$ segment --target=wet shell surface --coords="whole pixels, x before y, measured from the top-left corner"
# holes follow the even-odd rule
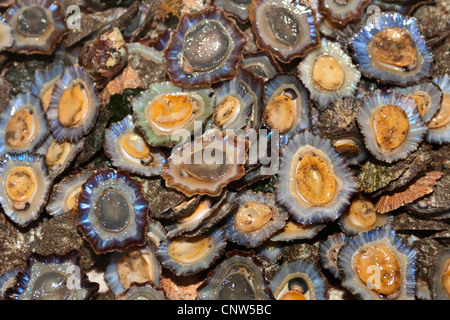
[[[297,57],[303,57],[307,51],[320,45],[318,27],[315,18],[315,13],[308,3],[301,1],[291,1],[285,0],[281,1],[273,0],[258,0],[251,3],[249,8],[250,12],[250,19],[253,31],[256,36],[257,47],[269,50],[280,62],[287,63]]]
[[[203,270],[209,268],[216,259],[218,259],[225,249],[226,243],[223,230],[221,229],[216,229],[194,237],[176,237],[161,244],[157,250],[157,254],[160,259],[163,266],[172,270],[175,274],[184,276],[193,274]]]
[[[58,62],[51,65],[45,69],[36,72],[34,77],[34,82],[31,87],[31,91],[35,96],[40,98],[42,102],[42,109],[46,112],[50,103],[51,99],[52,92],[57,80],[59,79],[64,72],[65,68],[64,64],[62,62]]]
[[[132,115],[129,115],[122,120],[111,125],[105,132],[104,150],[111,160],[112,164],[119,169],[126,170],[140,175],[149,177],[159,175],[161,171],[162,167],[165,162],[165,156],[156,148],[149,146],[138,130],[134,127]]]
[[[186,87],[206,87],[221,80],[231,79],[237,75],[237,69],[238,63],[242,60],[244,47],[247,41],[247,37],[237,26],[235,21],[227,17],[224,12],[220,7],[216,7],[195,13],[183,15],[177,27],[172,33],[171,37],[164,52],[167,73],[173,83]]]
[[[310,107],[309,94],[297,76],[289,74],[283,74],[279,73],[265,83],[265,104],[262,117],[265,124],[272,130],[277,130],[280,135],[280,144],[285,144],[291,135],[296,131],[309,128],[309,119]]]
[[[372,300],[376,299],[380,300],[389,299],[410,300],[414,298],[416,283],[415,279],[416,265],[416,251],[406,245],[391,227],[387,226],[367,232],[362,232],[351,238],[348,241],[339,251],[338,258],[338,265],[343,277],[342,285],[356,295],[365,300]]]
[[[167,300],[166,294],[163,289],[154,286],[151,282],[148,282],[144,284],[135,284],[125,291],[117,296],[117,300]]]
[[[42,143],[49,133],[49,130],[46,122],[44,110],[43,111],[41,100],[30,93],[17,95],[9,104],[6,110],[0,116],[0,155],[7,153],[19,153],[27,151],[32,152]]]
[[[338,234],[331,235],[323,242],[320,244],[319,251],[320,261],[323,267],[329,271],[335,278],[340,279],[342,278],[337,262],[339,251],[342,247],[344,245],[348,242],[348,236],[343,233],[336,233]]]
[[[64,255],[59,255],[53,254],[45,256],[34,253],[28,257],[26,267],[17,274],[16,279],[16,284],[5,292],[5,297],[9,300],[88,300],[99,291],[99,284],[95,282],[90,281],[80,265],[80,255],[78,251],[73,250]]]
[[[415,84],[429,75],[431,70],[431,64],[433,60],[433,56],[424,37],[422,35],[417,20],[413,17],[404,16],[397,12],[388,12],[380,14],[379,18],[370,20],[351,38],[350,42],[353,49],[355,58],[359,64],[361,73],[368,77],[374,78],[383,83],[398,84],[403,86]]]
[[[332,146],[330,141],[312,133],[308,129],[294,134],[281,150],[280,165],[276,187],[276,201],[287,208],[296,221],[305,224],[310,224],[316,222],[332,221],[338,218],[349,202],[357,187],[356,181],[343,160]]]
[[[433,143],[443,144],[450,142],[450,75],[444,75],[444,76],[435,78],[433,81],[437,84],[442,91],[442,99],[439,110],[436,112],[428,124],[427,140]]]
[[[210,89],[187,89],[177,86],[170,82],[153,83],[147,90],[142,92],[134,99],[132,103],[134,122],[135,126],[143,133],[147,143],[151,146],[173,146],[184,140],[193,133],[196,124],[203,123],[213,112],[213,106],[214,102],[213,93]]]
[[[74,213],[77,208],[78,204],[78,197],[82,191],[82,187],[88,178],[92,175],[91,172],[82,172],[73,174],[65,178],[53,186],[52,192],[49,200],[46,207],[46,210],[50,215],[55,216],[63,214],[70,211]]]
[[[347,1],[335,0],[318,0],[318,11],[335,23],[342,25],[345,25],[351,21],[361,17],[363,14],[365,8],[370,4],[370,0],[351,0]]]
[[[224,261],[213,270],[207,279],[197,290],[197,300],[268,300],[271,296],[267,281],[265,278],[264,270],[260,263],[255,259],[252,252],[249,253],[241,251],[230,251]]]
[[[441,250],[435,254],[431,274],[431,286],[434,300],[450,300],[450,282],[449,278],[450,262],[450,249],[446,248]]]
[[[77,224],[83,234],[93,247],[96,252],[103,253],[110,251],[124,251],[128,246],[143,244],[145,241],[145,233],[148,222],[148,217],[149,203],[142,194],[141,187],[138,182],[131,178],[126,171],[116,172],[111,169],[95,173],[84,183],[78,199],[78,206],[76,212],[76,216]]]
[[[51,188],[53,182],[48,175],[48,172],[43,155],[27,152],[16,154],[5,154],[2,158],[0,164],[0,202],[5,213],[13,222],[22,227],[26,226],[35,220],[39,218],[41,212],[47,201]]]
[[[53,89],[50,103],[46,112],[48,124],[51,132],[58,142],[68,141],[77,142],[91,130],[94,125],[99,112],[99,102],[94,83],[86,70],[77,65],[66,67],[64,72],[56,82]]]
[[[367,149],[379,160],[389,163],[406,158],[410,153],[417,148],[427,130],[427,128],[422,119],[418,111],[414,100],[405,96],[392,92],[385,93],[378,90],[364,97],[362,106],[357,116],[357,120],[365,141]]]
[[[295,260],[284,263],[276,275],[270,282],[270,287],[276,300],[328,300],[327,286],[327,282],[324,276],[319,269],[310,262],[305,260]]]
[[[339,98],[352,97],[356,91],[361,75],[359,71],[353,63],[351,58],[341,47],[339,43],[330,41],[325,39],[321,39],[321,46],[310,51],[298,65],[299,77],[310,93],[311,97],[317,104],[321,110],[328,107],[329,103],[339,99]]]
[[[275,201],[275,194],[255,193],[251,191],[245,191],[238,194],[238,202],[235,210],[228,215],[225,227],[225,237],[230,241],[252,248],[259,246],[273,234],[283,228],[288,217],[288,213],[284,208],[277,205]]]
[[[7,9],[5,16],[5,20],[11,27],[14,39],[14,44],[8,49],[11,51],[26,54],[52,54],[57,44],[62,38],[68,30],[65,21],[65,17],[61,5],[57,2],[52,2],[49,0],[19,0]]]
[[[186,143],[174,148],[167,162],[163,167],[161,175],[165,180],[167,186],[175,188],[188,196],[192,196],[198,194],[212,196],[217,196],[221,194],[224,187],[231,182],[237,180],[242,177],[245,173],[244,165],[247,158],[247,154],[248,144],[246,140],[240,139],[233,136],[228,136],[219,130],[213,129],[207,131],[201,136],[197,137],[193,142]]]
[[[112,253],[109,257],[108,264],[106,268],[104,278],[109,288],[117,295],[122,294],[134,286],[134,284],[139,283],[143,284],[148,282],[158,287],[161,285],[161,271],[162,273],[160,262],[156,254],[156,250],[153,244],[149,242],[141,246],[133,246],[122,252],[117,251]]]

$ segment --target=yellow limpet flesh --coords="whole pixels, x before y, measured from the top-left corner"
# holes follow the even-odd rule
[[[79,187],[71,193],[69,197],[67,199],[66,204],[69,210],[74,210],[78,205],[78,198],[81,193],[84,190],[80,187]]]
[[[211,237],[197,236],[198,237],[186,238],[179,238],[175,239],[169,244],[168,249],[169,255],[175,260],[183,264],[195,264],[200,262],[210,253],[213,248],[214,241]]]
[[[120,140],[120,144],[126,153],[135,158],[140,159],[144,159],[148,157],[150,152],[150,148],[148,144],[144,140],[141,136],[135,133],[127,133],[122,136]]]
[[[181,127],[192,119],[192,117],[195,111],[195,104],[185,95],[162,95],[146,108],[147,118],[148,122],[163,130],[171,130],[178,127]]]
[[[324,89],[331,91],[335,91],[340,89],[344,83],[345,79],[345,75],[343,70],[340,64],[333,58],[325,55],[321,55],[316,61],[313,67],[312,76],[314,82]]]
[[[273,209],[269,206],[256,202],[252,201],[248,201],[243,204],[241,208],[240,207],[235,216],[235,224],[237,229],[243,232],[253,232],[260,229],[270,221],[274,217],[275,213]]]
[[[446,263],[445,264],[441,278],[441,282],[443,286],[449,295],[450,295],[450,259],[447,259]]]
[[[44,111],[47,111],[49,106],[51,102],[51,98],[55,84],[54,82],[52,85],[48,87],[42,95],[41,99],[42,101],[42,106]]]
[[[5,131],[5,140],[7,145],[11,147],[20,147],[25,145],[31,141],[34,138],[36,129],[35,124],[35,119],[31,113],[26,109],[22,109],[15,113],[8,122]]]
[[[377,218],[374,205],[371,201],[364,199],[355,199],[349,207],[348,211],[348,215],[352,222],[357,225],[365,227],[369,227],[373,226],[376,222]]]
[[[442,98],[442,100],[439,111],[436,114],[430,121],[428,125],[428,127],[433,129],[437,129],[445,127],[450,124],[450,95],[448,94],[444,94]]]
[[[6,191],[9,197],[12,201],[19,202],[23,202],[29,200],[34,194],[37,188],[37,178],[35,172],[31,168],[24,166],[16,166],[7,174],[5,185]]]
[[[404,110],[398,106],[392,105],[384,105],[376,111],[372,118],[376,143],[383,149],[389,151],[397,148],[405,141],[409,131],[409,119]]]
[[[369,284],[369,288],[381,294],[387,295],[391,295],[395,293],[399,290],[402,281],[400,264],[394,253],[388,248],[382,245],[374,245],[360,250],[356,255],[354,259],[353,266],[354,269],[363,283],[367,285]]]
[[[336,150],[341,154],[347,157],[351,157],[356,156],[359,152],[359,147],[357,143],[353,140],[351,139],[339,139],[341,140],[336,140],[333,144]]]
[[[140,248],[136,248],[128,251],[120,258],[117,264],[117,272],[120,282],[124,288],[129,288],[133,282],[140,283],[144,283],[148,281],[155,281],[150,277],[153,273],[153,266],[150,256],[144,252],[142,252]]]
[[[81,86],[77,84],[64,90],[62,95],[58,104],[58,119],[62,126],[66,127],[70,127],[82,124],[86,117],[88,113],[89,109],[89,102],[86,97]]]
[[[386,28],[375,35],[371,41],[373,57],[380,63],[400,68],[412,66],[416,64],[416,45],[408,31],[402,28],[396,27]]]
[[[52,167],[62,163],[66,158],[71,149],[69,143],[67,142],[58,143],[55,139],[49,146],[46,152],[46,156],[45,161],[47,165],[47,166]]]
[[[417,109],[421,115],[422,116],[424,116],[431,106],[431,98],[427,93],[423,92],[415,92],[417,93],[410,94],[409,97],[414,99],[416,103],[417,107]]]
[[[284,133],[288,131],[292,126],[294,121],[295,115],[295,105],[293,100],[286,95],[282,94],[271,99],[267,104],[265,108],[263,113],[263,117],[268,126],[272,129],[278,129],[280,133]]]
[[[277,300],[306,300],[306,298],[301,292],[295,291],[289,291],[285,293]]]
[[[217,126],[221,127],[232,121],[236,116],[239,111],[240,107],[240,100],[233,96],[227,96],[217,105],[213,114],[213,121]]]
[[[298,193],[309,203],[315,205],[323,205],[329,203],[334,197],[336,190],[336,181],[332,172],[325,161],[314,155],[309,154],[303,157],[299,163],[296,170],[296,184]]]

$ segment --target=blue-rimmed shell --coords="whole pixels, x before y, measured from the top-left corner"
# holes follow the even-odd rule
[[[311,99],[315,101],[321,110],[327,107],[332,102],[341,98],[352,97],[356,91],[361,75],[359,71],[353,63],[351,58],[341,47],[339,43],[330,41],[326,39],[321,39],[321,46],[310,51],[302,60],[297,67],[300,79],[304,85],[310,92]]]
[[[419,84],[411,86],[405,87],[400,87],[392,88],[391,90],[414,99],[416,102],[418,110],[422,117],[425,123],[429,123],[438,111],[440,107],[443,95],[442,91],[437,84],[428,81],[424,81]]]
[[[7,22],[6,23],[2,16],[1,18],[0,16],[0,52],[4,50],[6,48],[8,48],[13,44],[14,40],[11,30],[11,28]]]
[[[339,251],[343,245],[347,243],[349,238],[346,234],[342,233],[337,233],[339,234],[330,235],[325,241],[320,244],[319,251],[319,255],[322,266],[330,272],[336,279],[341,279],[341,275],[337,263],[337,259]]]
[[[27,54],[52,54],[57,44],[62,38],[68,30],[65,21],[65,17],[62,7],[58,2],[49,0],[18,0],[8,8],[5,14],[5,19],[11,27],[14,39],[14,43],[9,49],[10,51]]]
[[[290,74],[284,74],[280,73],[265,83],[265,106],[263,112],[263,122],[271,129],[278,129],[280,136],[280,145],[285,144],[291,135],[298,130],[309,128],[309,115],[310,107],[309,94],[297,76]]]
[[[148,217],[149,203],[144,197],[139,183],[130,177],[126,171],[115,172],[114,170],[110,169],[94,173],[85,183],[79,196],[76,217],[77,224],[84,236],[92,246],[96,252],[101,253],[112,251],[122,251],[132,245],[137,245],[145,243],[145,234],[148,223]]]
[[[166,294],[163,288],[156,287],[155,285],[150,282],[144,283],[145,284],[139,283],[134,284],[128,289],[122,293],[117,296],[117,300],[167,300]]]
[[[330,140],[314,134],[307,130],[294,133],[281,149],[280,154],[280,167],[277,176],[277,181],[275,194],[277,202],[286,207],[295,220],[303,224],[311,224],[317,222],[331,221],[336,220],[349,203],[353,194],[356,190],[358,185],[352,173],[348,168],[345,162],[331,144]],[[323,200],[312,202],[306,198],[298,188],[297,173],[301,175],[301,161],[305,160],[305,171],[308,167],[308,161],[311,160],[322,164],[325,171],[320,173],[318,176],[324,177],[325,173],[329,178],[329,183],[334,186]],[[326,190],[321,187],[318,194]],[[316,172],[310,168],[310,170],[305,172]],[[299,178],[305,179],[308,177],[301,177]],[[310,182],[314,183],[314,179]]]
[[[258,0],[252,2],[249,7],[252,29],[256,37],[256,43],[259,48],[263,48],[269,50],[273,54],[275,58],[284,63],[288,63],[296,57],[303,57],[307,51],[320,45],[318,26],[316,22],[315,11],[310,7],[309,3],[303,1],[271,0]]]
[[[94,83],[86,70],[76,64],[66,68],[55,84],[53,90],[50,103],[47,112],[47,119],[50,130],[58,142],[69,141],[75,142],[79,140],[91,130],[95,123],[99,110],[99,102]],[[77,99],[77,101],[71,101],[70,98]],[[62,104],[67,103],[67,105]]]
[[[383,83],[391,83],[404,86],[415,84],[430,74],[433,57],[425,39],[422,35],[417,21],[414,17],[404,16],[396,12],[386,12],[376,16],[375,19],[371,19],[363,25],[359,32],[352,37],[350,41],[354,51],[354,55],[359,65],[361,73],[367,77],[374,78]],[[399,35],[397,39],[404,38],[413,43],[415,52],[415,61],[410,61],[410,64],[404,67],[392,65],[376,59],[372,51],[375,46],[373,39],[382,31],[387,33],[389,30],[402,30],[403,34],[401,38]],[[386,50],[396,50],[395,52],[391,51],[391,56],[399,55],[404,48],[397,50],[397,46],[392,46],[393,48]],[[380,44],[384,42],[380,40]]]
[[[317,266],[306,260],[292,260],[284,263],[274,277],[270,282],[270,287],[276,300],[328,300],[328,285],[325,277]]]
[[[182,236],[171,239],[161,244],[157,251],[157,254],[163,266],[169,269],[176,275],[181,276],[191,275],[208,268],[221,256],[225,249],[227,243],[222,229],[220,228],[210,230],[210,231],[194,237],[186,237]]]
[[[341,284],[356,296],[364,300],[383,299],[387,299],[410,300],[414,299],[416,283],[415,276],[417,254],[415,250],[407,246],[403,241],[390,226],[385,226],[371,231],[358,234],[349,239],[347,243],[339,249],[338,260],[338,265],[342,275],[342,279]],[[373,279],[368,279],[367,284],[362,281],[355,269],[354,262],[357,255],[370,247],[378,246],[385,247],[393,253],[398,261],[400,267],[400,271],[401,283],[396,292],[389,296],[381,294],[374,290],[377,288],[377,283],[376,274],[383,276],[383,270],[378,270],[374,264],[372,272],[375,275]]]
[[[247,127],[253,108],[253,96],[248,91],[245,85],[236,78],[235,78],[221,84],[218,88],[215,89],[215,105],[214,112],[212,116],[212,120],[216,126],[223,130],[228,129],[242,129]]]
[[[60,143],[55,139],[53,135],[49,134],[42,144],[37,148],[35,152],[41,154],[45,156],[45,162],[48,168],[49,174],[50,177],[55,178],[64,172],[71,164],[75,158],[81,151],[83,148],[85,139],[83,138],[76,142],[72,142],[66,141]]]
[[[0,297],[4,297],[6,290],[12,287],[16,284],[16,276],[20,270],[8,270],[0,274]]]
[[[42,142],[49,133],[49,131],[42,106],[41,100],[30,93],[24,93],[18,95],[12,99],[6,109],[0,116],[0,155],[10,152],[18,153],[26,151],[34,151]]]
[[[357,116],[357,121],[364,139],[367,149],[379,160],[389,163],[406,158],[411,152],[417,148],[427,130],[427,128],[423,121],[421,116],[417,109],[417,105],[413,99],[407,97],[394,92],[383,92],[378,90],[364,97],[362,106]],[[383,112],[381,108],[395,106],[394,109],[401,113],[402,117],[398,117],[393,115],[388,115],[395,124],[402,120],[408,121],[408,130],[400,133],[404,136],[403,141],[399,140],[398,146],[394,145],[394,147],[389,150],[379,144],[380,139],[376,137],[376,117],[379,112]],[[383,143],[390,145],[392,139],[389,135],[384,138]]]
[[[447,73],[446,75],[439,77],[434,78],[433,81],[435,83],[440,87],[443,93],[442,99],[441,103],[440,108],[428,124],[428,128],[427,139],[430,142],[439,144],[450,143],[450,77]]]
[[[6,215],[16,224],[23,227],[27,225],[38,218],[43,208],[46,204],[51,188],[53,182],[48,175],[48,171],[46,166],[44,156],[28,152],[18,154],[12,153],[5,154],[1,160],[0,165],[0,202]]]
[[[77,250],[72,250],[63,255],[52,254],[48,255],[41,255],[33,252],[28,258],[26,267],[17,274],[16,279],[17,283],[13,287],[6,290],[5,294],[5,298],[9,300],[89,300],[99,291],[99,284],[95,282],[91,282],[85,272],[81,269],[80,262],[80,254]]]
[[[246,190],[238,195],[238,202],[236,207],[231,214],[228,215],[225,227],[225,239],[250,248],[256,248],[276,232],[283,228],[288,217],[288,212],[282,207],[276,204],[275,198],[275,194],[263,193],[260,192],[256,193],[250,190]]]
[[[31,92],[36,96],[41,98],[44,111],[47,111],[51,100],[51,96],[55,85],[57,81],[61,76],[64,72],[65,66],[60,60],[59,62],[55,63],[43,70],[36,71],[34,81],[31,87]]]
[[[145,283],[149,282],[158,287],[161,285],[161,271],[162,273],[160,262],[156,254],[156,250],[152,243],[148,242],[144,245],[140,246],[133,246],[122,252],[113,252],[109,257],[104,277],[109,288],[117,295],[124,293],[136,283]]]
[[[112,165],[120,169],[129,171],[147,177],[159,175],[165,160],[164,155],[156,148],[149,147],[140,133],[136,129],[134,125],[132,116],[128,115],[122,120],[112,124],[109,128],[105,130],[104,151],[111,160]],[[125,146],[130,145],[131,149]]]
[[[50,198],[46,207],[46,210],[50,215],[55,216],[63,214],[69,212],[73,212],[77,209],[78,197],[82,190],[82,186],[86,181],[92,174],[92,172],[87,171],[73,174],[69,176],[63,178],[61,181],[54,185]]]
[[[244,47],[247,41],[247,37],[238,27],[235,21],[227,16],[221,7],[213,7],[191,14],[185,14],[181,16],[177,27],[173,32],[164,53],[166,65],[166,70],[172,82],[184,87],[206,87],[219,81],[234,78],[237,74],[237,67],[243,56]]]
[[[208,278],[197,288],[197,300],[267,300],[272,299],[272,297],[262,264],[257,260],[253,251],[247,252],[239,250],[234,250],[228,252],[224,260],[213,270],[208,274]]]
[[[200,122],[204,122],[213,112],[214,98],[212,89],[207,88],[201,89],[186,89],[175,85],[170,82],[152,83],[147,90],[140,93],[132,102],[133,113],[135,125],[143,134],[147,142],[151,146],[172,146],[187,138],[184,135],[193,133],[195,123]],[[190,115],[176,119],[177,114],[173,111],[173,116],[177,121],[173,121],[171,125],[158,120],[160,118],[152,119],[151,116],[155,104],[166,99],[170,101],[177,98],[186,98],[188,103],[183,104],[188,108],[192,108]]]

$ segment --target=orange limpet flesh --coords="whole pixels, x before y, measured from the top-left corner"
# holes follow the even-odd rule
[[[376,111],[372,118],[376,142],[384,150],[390,151],[399,147],[406,139],[408,135],[410,126],[408,117],[403,109],[395,105],[384,105]]]
[[[416,45],[408,31],[402,28],[396,27],[386,28],[375,35],[372,40],[372,50],[374,58],[381,63],[400,68],[412,66],[416,64]]]
[[[235,219],[236,228],[241,231],[246,232],[252,232],[256,231],[260,229],[270,221],[274,216],[274,210],[269,206],[256,202],[250,201],[244,203],[242,207],[238,210],[236,214]]]
[[[375,224],[377,219],[376,214],[375,207],[371,201],[363,199],[355,199],[349,207],[348,212],[349,216],[354,223],[366,227],[370,227]]]
[[[20,147],[25,145],[30,142],[33,138],[35,134],[35,126],[34,124],[35,120],[28,110],[22,109],[15,113],[8,122],[5,131],[5,141],[8,146],[13,147]]]
[[[6,178],[5,188],[8,195],[11,200],[18,202],[23,202],[29,200],[34,194],[37,188],[37,178],[34,172],[31,168],[24,166],[16,166],[9,172]]]
[[[295,108],[294,101],[286,95],[282,94],[282,95],[277,96],[270,100],[264,110],[263,117],[268,126],[272,129],[278,129],[280,133],[285,133],[291,128],[294,121],[295,113]]]
[[[155,282],[153,281],[157,279],[152,279],[151,275],[153,274],[153,264],[150,256],[146,252],[141,249],[137,247],[130,250],[123,254],[123,255],[119,260],[117,264],[117,272],[120,282],[125,289],[129,288],[133,282],[142,283],[149,281]]]
[[[52,167],[61,163],[65,160],[70,150],[70,147],[68,142],[59,143],[55,140],[54,140],[47,149],[45,161],[47,165],[47,166]]]
[[[83,122],[87,115],[89,110],[88,101],[80,85],[76,84],[71,87],[67,88],[63,93],[58,104],[58,119],[62,126],[67,127],[72,127],[77,125]]]
[[[162,95],[149,106],[147,110],[147,118],[149,122],[164,130],[171,130],[174,128],[182,126],[190,120],[195,111],[193,102],[185,95]]]
[[[431,120],[428,125],[430,127],[428,128],[437,129],[445,127],[450,124],[450,94],[444,94],[442,98],[442,100],[439,111],[436,114]]]
[[[332,172],[325,161],[314,155],[306,155],[298,164],[296,172],[296,179],[297,189],[300,194],[305,200],[314,205],[323,205],[329,203],[334,197],[336,190],[336,181]]]
[[[421,115],[422,116],[426,115],[425,114],[429,109],[431,105],[431,98],[427,93],[421,92],[415,92],[417,93],[410,94],[409,97],[414,99],[417,105],[417,109]]]
[[[442,275],[442,282],[443,286],[449,295],[450,295],[450,259],[447,259],[447,260],[444,267]]]
[[[285,293],[278,299],[281,300],[307,300],[305,296],[300,292],[296,291],[289,291]]]
[[[239,111],[240,107],[240,102],[236,97],[232,96],[227,96],[217,105],[215,110],[213,114],[213,121],[217,126],[221,127],[225,125],[235,119]]]
[[[195,237],[187,238],[182,237],[175,239],[171,241],[168,247],[168,251],[171,257],[175,260],[181,263],[186,265],[198,263],[202,261],[212,250],[214,248],[213,241],[210,237],[200,236]]]
[[[314,81],[321,87],[326,90],[335,91],[341,88],[344,83],[345,79],[345,75],[343,70],[340,64],[333,58],[325,55],[321,55],[316,61],[313,67],[312,76]]]
[[[382,245],[373,245],[360,250],[355,257],[353,267],[362,282],[375,291],[381,294],[388,295],[394,294],[399,291],[402,280],[401,273],[401,268],[398,260],[394,253],[388,248]]]
[[[126,133],[121,139],[120,143],[125,152],[131,156],[138,159],[144,159],[148,157],[150,152],[150,148],[148,144],[144,140],[141,136],[135,133]]]

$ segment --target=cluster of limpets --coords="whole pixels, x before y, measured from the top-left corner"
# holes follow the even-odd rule
[[[421,300],[450,299],[449,205],[450,175],[450,75],[436,73],[434,51],[413,11],[429,3],[353,0],[309,0],[111,1],[0,0],[0,61],[5,71],[0,75],[5,87],[0,112],[0,225],[28,240],[31,249],[36,240],[52,248],[20,256],[13,267],[0,257],[0,288],[3,299],[82,299],[317,300],[338,299]],[[62,217],[71,223],[72,233],[54,232],[49,239],[43,229]],[[29,59],[47,65],[27,72],[15,89],[14,79]],[[75,28],[68,6],[80,5],[81,25]],[[374,2],[379,10],[374,17],[368,7]],[[14,256],[13,245],[2,251]],[[434,38],[435,47],[443,44]],[[78,270],[74,284],[73,270]]]

